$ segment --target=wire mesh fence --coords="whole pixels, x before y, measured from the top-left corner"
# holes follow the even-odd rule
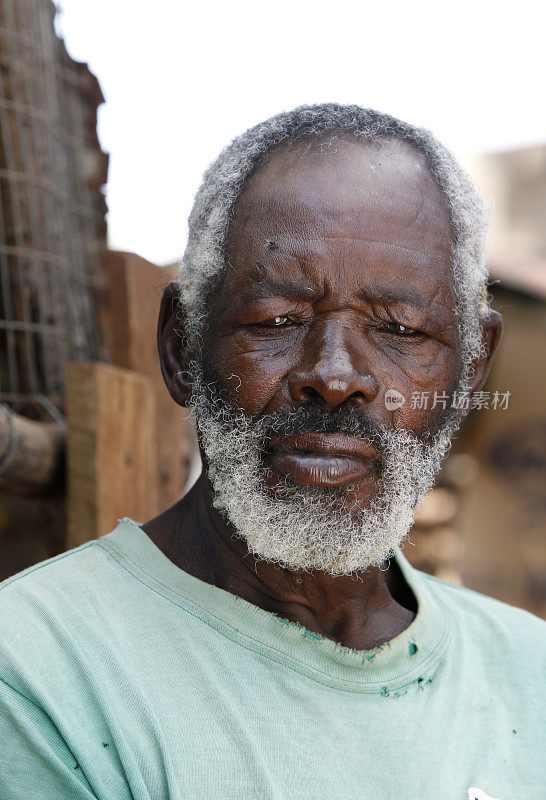
[[[103,100],[98,83],[85,66],[72,61],[54,30],[55,5],[49,0],[0,0],[0,401],[32,416],[62,416],[65,366],[68,360],[93,360],[101,355],[95,308],[95,293],[100,284],[99,254],[105,243],[105,204],[101,188],[106,179],[107,158],[101,151],[96,136],[96,108]]]

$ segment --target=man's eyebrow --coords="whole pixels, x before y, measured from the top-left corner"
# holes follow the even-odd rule
[[[277,280],[265,277],[250,283],[242,289],[237,298],[242,305],[255,300],[279,297],[290,299],[316,300],[317,294],[322,295],[323,291],[311,285],[309,280],[304,281],[288,279]],[[419,309],[430,308],[431,300],[418,291],[407,287],[394,287],[390,285],[374,285],[368,288],[361,288],[357,294],[358,298],[371,303],[379,301],[409,305]]]
[[[306,281],[302,281],[286,279],[278,281],[268,278],[263,278],[257,281],[254,281],[243,289],[238,297],[243,302],[248,302],[257,299],[263,299],[271,297],[280,297],[292,299],[311,299],[316,296],[317,290]]]
[[[425,308],[430,306],[430,300],[421,293],[406,287],[399,287],[395,288],[387,285],[376,285],[369,288],[359,290],[358,294],[359,298],[369,302],[379,301],[377,300],[393,303],[399,303],[413,306],[417,308]]]

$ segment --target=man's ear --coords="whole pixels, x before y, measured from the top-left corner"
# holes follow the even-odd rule
[[[184,333],[185,329],[185,315],[179,300],[179,292],[180,288],[178,282],[173,281],[168,284],[163,293],[158,321],[157,334],[157,340],[159,357],[162,374],[166,385],[173,399],[181,406],[185,406],[189,400],[191,393],[191,385],[188,372],[191,356]]]
[[[473,363],[473,374],[469,381],[469,386],[471,393],[481,390],[485,384],[491,368],[495,351],[500,340],[502,331],[502,317],[496,310],[490,310],[488,317],[482,322],[482,340],[484,347],[484,355],[477,359]]]

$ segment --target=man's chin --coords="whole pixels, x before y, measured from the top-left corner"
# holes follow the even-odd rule
[[[287,475],[277,475],[251,459],[255,468],[250,468],[248,463],[218,462],[209,473],[215,496],[214,505],[226,515],[238,535],[246,541],[250,552],[262,559],[292,569],[312,569],[335,575],[349,574],[384,562],[408,532],[412,523],[413,492],[404,493],[399,485],[385,488],[379,478],[342,486],[306,485],[298,484]]]

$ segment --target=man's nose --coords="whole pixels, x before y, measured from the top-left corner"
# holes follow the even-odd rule
[[[349,400],[360,406],[369,404],[377,396],[379,389],[377,380],[368,368],[368,362],[362,353],[356,354],[349,348],[346,340],[350,334],[338,320],[333,320],[323,326],[322,332],[314,331],[309,333],[309,340],[306,344],[307,355],[303,364],[296,368],[289,377],[289,387],[292,398],[300,403],[311,399],[321,401],[332,409]]]

